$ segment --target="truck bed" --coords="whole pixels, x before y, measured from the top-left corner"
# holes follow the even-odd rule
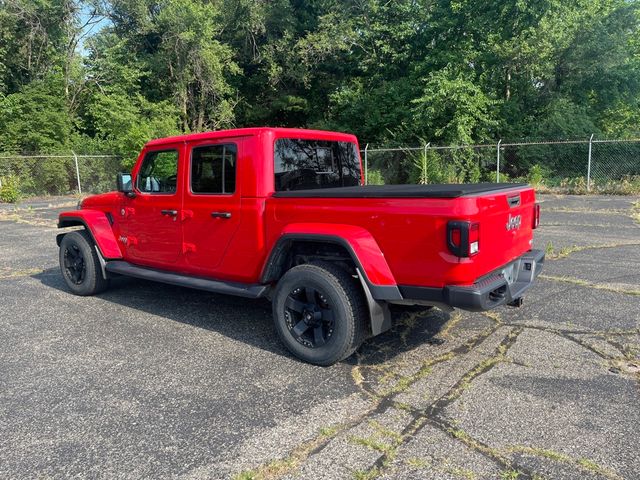
[[[348,187],[326,188],[310,189],[275,192],[272,196],[282,198],[452,198],[518,188],[527,186],[526,184],[508,183],[478,183],[476,184],[441,184],[419,185],[372,185]]]

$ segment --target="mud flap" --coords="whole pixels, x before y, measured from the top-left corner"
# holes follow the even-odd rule
[[[380,302],[375,300],[372,295],[368,285],[359,269],[355,268],[361,283],[366,297],[369,313],[372,336],[378,335],[390,329],[392,325],[390,311],[387,302]]]

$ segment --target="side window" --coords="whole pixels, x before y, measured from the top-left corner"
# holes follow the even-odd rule
[[[233,144],[219,144],[192,148],[191,160],[191,192],[198,194],[231,194],[235,192],[236,180],[237,146]]]
[[[166,150],[164,151],[156,151],[147,153],[138,174],[136,184],[139,191],[147,193],[155,193],[172,194],[176,192],[178,163],[178,151],[174,150]]]

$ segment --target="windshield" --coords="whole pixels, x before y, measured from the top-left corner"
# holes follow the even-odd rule
[[[356,186],[360,184],[360,160],[355,143],[317,140],[291,139],[278,139],[275,145],[274,163],[275,171],[275,191],[284,191],[326,188],[348,186]]]

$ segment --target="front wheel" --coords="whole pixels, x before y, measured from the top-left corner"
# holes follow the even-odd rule
[[[349,356],[359,347],[365,336],[367,311],[364,295],[360,286],[350,274],[338,266],[324,262],[296,266],[285,273],[278,283],[273,299],[273,312],[276,329],[280,338],[288,349],[300,359],[313,364],[325,366],[331,365]]]
[[[83,230],[79,230],[64,235],[60,244],[59,258],[61,271],[63,277],[68,287],[74,294],[84,296],[93,295],[105,290],[108,286],[108,281],[103,277],[98,257],[93,240],[89,234]]]

